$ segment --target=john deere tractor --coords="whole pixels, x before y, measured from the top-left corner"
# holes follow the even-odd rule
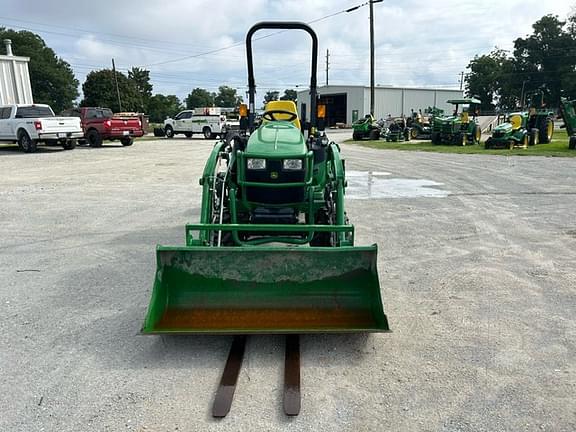
[[[539,131],[536,129],[528,130],[529,116],[527,112],[511,113],[506,117],[506,121],[493,129],[492,136],[487,139],[485,143],[485,149],[512,149],[516,147],[526,148],[530,145],[537,144]]]
[[[479,126],[476,121],[477,112],[480,104],[480,100],[473,98],[467,99],[449,100],[446,102],[454,105],[453,115],[449,116],[435,116],[432,125],[431,140],[433,144],[459,145],[463,146],[471,144],[479,144],[481,137],[481,131]],[[459,111],[460,105],[463,108]]]
[[[360,119],[353,123],[353,137],[352,135],[353,140],[361,140],[365,139],[374,140],[379,140],[382,129],[375,119],[371,114],[367,114],[366,116]]]
[[[286,335],[284,409],[287,415],[297,415],[300,408],[299,333],[381,332],[389,329],[382,305],[377,269],[377,246],[354,247],[354,227],[349,223],[345,209],[345,165],[338,145],[330,141],[324,132],[325,107],[318,104],[316,77],[318,44],[316,34],[307,24],[294,22],[263,22],[252,26],[246,37],[248,73],[249,105],[240,107],[240,132],[235,131],[215,145],[207,160],[200,183],[202,188],[200,223],[186,225],[186,245],[174,247],[157,246],[157,268],[151,300],[142,330],[143,334],[235,334],[213,407],[213,416],[222,417],[228,413],[241,364],[247,334],[269,333]],[[256,86],[253,69],[252,44],[253,34],[262,29],[304,30],[312,38],[312,54],[310,88],[310,122],[302,121],[292,101],[276,101],[267,103],[260,126],[255,125],[255,102]]]
[[[560,110],[564,123],[563,127],[565,128],[567,133],[569,137],[569,149],[573,150],[576,149],[576,107],[576,100],[570,101],[562,97],[561,101]]]

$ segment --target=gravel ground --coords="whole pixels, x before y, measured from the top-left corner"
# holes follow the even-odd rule
[[[138,334],[148,304],[155,267],[154,244],[181,245],[184,241],[184,222],[198,220],[201,190],[197,182],[212,144],[203,140],[174,139],[136,143],[131,149],[116,146],[68,151],[44,149],[31,156],[0,147],[0,278],[0,382],[0,431],[245,431],[262,430],[335,431],[576,431],[576,159],[440,154],[373,150],[344,144],[342,148],[350,175],[348,214],[356,226],[357,244],[379,243],[379,276],[386,309],[393,333],[373,335],[319,335],[302,337],[302,413],[294,419],[282,414],[283,338],[279,336],[251,336],[231,413],[223,420],[212,420],[209,411],[230,343],[231,337],[145,337]],[[336,140],[348,138],[350,132],[337,132]]]

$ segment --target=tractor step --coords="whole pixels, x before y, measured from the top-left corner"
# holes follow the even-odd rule
[[[213,406],[212,415],[217,418],[222,418],[226,416],[230,410],[234,395],[238,378],[244,355],[246,342],[246,336],[235,336],[233,340],[227,361],[224,369],[219,387],[217,391]]]
[[[228,414],[231,408],[239,374],[243,360],[245,349],[247,336],[243,335],[234,337],[227,360],[215,398],[212,410],[213,417],[218,418],[223,418]],[[286,337],[284,392],[283,404],[285,414],[289,416],[295,416],[299,414],[301,406],[300,377],[300,352],[299,335],[295,334],[291,334]]]
[[[289,416],[295,416],[299,414],[301,406],[300,385],[300,356],[299,335],[295,334],[287,335],[286,340],[285,365],[284,384],[284,397],[283,404],[285,414]]]

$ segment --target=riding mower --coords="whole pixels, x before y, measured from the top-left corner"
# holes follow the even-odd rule
[[[565,128],[567,133],[569,137],[569,149],[573,150],[576,149],[576,114],[575,110],[576,104],[576,100],[570,101],[564,98],[561,98],[560,110],[564,123],[563,128]]]
[[[151,300],[142,330],[143,334],[235,334],[213,407],[212,416],[223,417],[229,412],[248,334],[287,334],[285,367],[284,410],[287,415],[297,415],[300,409],[300,352],[298,334],[310,333],[381,332],[390,330],[383,310],[377,268],[377,245],[354,247],[354,226],[349,223],[345,209],[345,165],[338,145],[330,141],[324,131],[326,107],[318,104],[316,71],[318,47],[317,35],[307,24],[295,22],[261,22],[251,27],[246,38],[248,72],[249,104],[240,106],[240,129],[216,144],[207,160],[200,183],[203,189],[200,223],[186,225],[186,246],[157,246],[157,269]],[[260,126],[255,125],[255,101],[256,87],[253,69],[252,36],[261,29],[294,29],[306,31],[312,39],[312,58],[310,88],[310,121],[302,122],[293,101],[275,101],[267,103]]]
[[[430,117],[427,118],[421,115],[421,113],[412,112],[412,116],[407,119],[407,126],[409,129],[409,139],[415,139],[426,140],[431,138],[431,130]]]
[[[479,144],[481,137],[481,131],[479,126],[476,121],[477,112],[480,104],[480,100],[473,98],[468,99],[450,100],[446,102],[454,105],[453,116],[435,116],[432,123],[432,127],[431,138],[432,144],[440,144],[459,145],[464,146],[470,144]],[[458,111],[460,105],[464,105],[462,111]]]
[[[362,139],[377,140],[379,139],[382,131],[381,127],[375,119],[371,114],[367,114],[365,117],[360,119],[353,123],[353,134],[352,138],[357,141]]]
[[[485,143],[485,149],[512,149],[516,147],[526,148],[537,143],[539,139],[539,131],[536,129],[528,130],[528,124],[529,118],[528,113],[524,112],[514,113],[508,115],[505,122],[495,127],[492,133],[492,136],[487,139]]]
[[[388,142],[399,142],[411,140],[410,139],[411,128],[406,127],[406,121],[402,118],[398,118],[391,121],[387,128],[383,128],[382,133],[382,137]]]

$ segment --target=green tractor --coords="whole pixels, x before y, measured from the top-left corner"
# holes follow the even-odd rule
[[[383,310],[377,268],[377,245],[354,247],[354,226],[349,223],[345,209],[345,165],[338,145],[330,141],[324,132],[325,107],[318,104],[316,77],[318,45],[316,34],[307,24],[294,22],[261,22],[251,27],[246,38],[248,73],[249,105],[240,107],[240,131],[235,131],[215,145],[207,160],[200,183],[202,187],[202,203],[199,223],[186,225],[186,246],[157,246],[157,269],[150,303],[142,330],[143,334],[235,334],[213,407],[212,416],[223,417],[229,412],[248,334],[286,334],[284,408],[286,415],[297,415],[300,408],[299,333],[388,332],[388,322]],[[256,85],[253,72],[252,45],[253,34],[261,29],[304,30],[312,38],[312,58],[310,88],[310,122],[301,121],[293,101],[276,101],[268,103],[259,126],[255,126],[255,103]]]
[[[570,101],[564,98],[561,99],[560,109],[561,115],[564,121],[564,127],[569,137],[569,149],[573,150],[576,149],[576,100]]]
[[[481,101],[472,97],[468,99],[449,100],[446,102],[454,105],[453,115],[449,116],[435,116],[432,123],[431,140],[433,144],[440,144],[459,145],[464,146],[470,144],[479,144],[481,137],[481,130],[476,121],[477,114]],[[459,113],[459,108],[462,104],[462,111]]]
[[[382,131],[381,127],[370,113],[353,123],[353,133],[352,138],[357,141],[365,139],[374,140],[378,140],[380,137]]]
[[[383,128],[381,136],[388,142],[401,142],[410,140],[410,135],[411,129],[406,126],[406,121],[403,116],[398,118],[390,119],[388,123],[387,127]]]
[[[485,141],[485,149],[512,149],[516,147],[526,148],[530,145],[537,143],[539,131],[536,129],[528,130],[529,116],[527,112],[520,112],[518,113],[512,113],[507,116],[505,122],[499,125],[494,128],[491,136]]]

